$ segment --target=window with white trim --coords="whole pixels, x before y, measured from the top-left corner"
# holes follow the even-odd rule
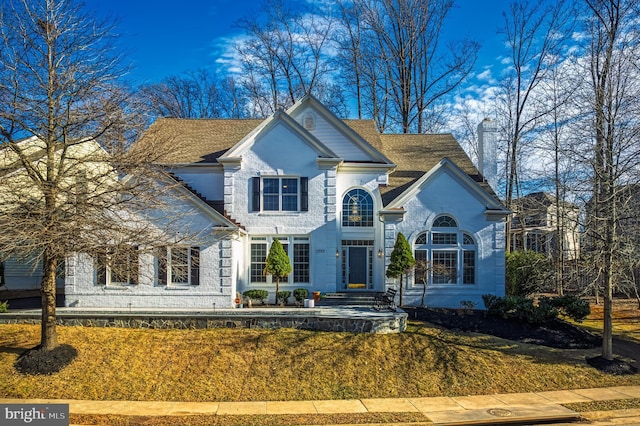
[[[280,236],[276,237],[252,237],[250,245],[250,269],[249,271],[251,284],[257,284],[261,283],[272,284],[271,275],[265,276],[264,271],[269,250],[274,239],[278,238],[289,258],[292,265],[292,272],[285,281],[281,281],[281,284],[308,284],[310,281],[310,248],[309,237],[301,236],[295,236],[283,237]]]
[[[157,259],[158,257],[158,285],[175,285],[180,286],[195,285],[199,285],[200,248],[191,246],[173,246],[169,247],[163,247],[158,250]]]
[[[373,226],[374,206],[372,196],[366,191],[363,189],[357,188],[351,190],[343,197],[342,212],[342,226],[349,227],[369,227]]]
[[[414,285],[422,285],[426,283],[436,285],[476,284],[476,245],[474,237],[470,234],[460,230],[455,219],[447,215],[442,215],[435,219],[431,230],[420,233],[414,240],[414,254],[417,264],[414,274]]]
[[[251,211],[258,212],[262,211],[267,212],[289,212],[308,211],[308,177],[275,177],[256,177],[252,178],[252,204]]]
[[[99,253],[96,254],[96,281],[97,285],[134,285],[138,283],[139,266],[138,263],[138,246],[128,246],[124,245],[116,247],[109,247]]]

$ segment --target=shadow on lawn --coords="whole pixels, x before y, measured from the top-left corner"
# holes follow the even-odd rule
[[[0,353],[21,355],[27,351],[32,348],[17,347],[1,346],[0,347]]]
[[[602,338],[582,328],[561,320],[555,320],[545,324],[536,325],[520,321],[486,316],[485,311],[470,311],[443,309],[416,308],[408,310],[410,317],[455,331],[470,332],[486,334],[517,342],[543,346],[564,350],[592,350],[602,346]],[[638,358],[640,358],[640,344],[634,341],[617,338],[613,340],[614,354],[633,361],[630,363],[618,357],[611,361],[606,360],[599,356],[592,357],[584,356],[588,364],[604,373],[616,375],[636,374],[638,370]],[[556,355],[548,358],[541,351],[540,355],[547,361],[557,360]],[[581,361],[574,357],[569,357],[579,362]]]
[[[600,338],[583,329],[561,320],[555,320],[545,324],[536,325],[520,321],[487,316],[485,311],[419,308],[406,309],[410,318],[428,322],[452,330],[487,334],[518,342],[545,346],[560,349],[591,349],[599,346],[601,342]]]

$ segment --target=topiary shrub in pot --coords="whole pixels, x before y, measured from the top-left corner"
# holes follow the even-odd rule
[[[304,300],[308,298],[309,294],[308,290],[304,288],[298,288],[293,291],[293,295],[295,299],[297,304],[300,306],[302,305]]]
[[[243,291],[243,296],[253,301],[253,300],[258,301],[263,305],[265,304],[265,301],[268,297],[268,292],[267,290],[255,289],[251,289],[253,290],[248,290],[244,292]]]
[[[289,296],[290,298],[291,292],[292,291],[278,291],[277,294],[277,300],[281,302],[279,303],[283,306],[287,305],[288,301]]]

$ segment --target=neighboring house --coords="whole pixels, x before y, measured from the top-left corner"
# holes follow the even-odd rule
[[[582,253],[586,262],[604,255],[602,249],[602,240],[606,235],[604,229],[606,222],[606,218],[613,216],[616,218],[611,244],[615,247],[614,255],[616,291],[621,291],[627,294],[635,294],[637,298],[640,291],[640,184],[615,185],[613,197],[607,198],[608,202],[600,204],[599,208],[605,211],[595,212],[593,199],[588,201],[585,206],[586,216],[586,228],[583,239]],[[595,273],[591,268],[585,267],[582,272],[588,282],[595,282]],[[598,234],[601,239],[595,238]]]
[[[520,198],[514,201],[514,214],[511,220],[512,250],[530,250],[544,254],[551,258],[559,257],[560,242],[562,242],[565,260],[577,260],[580,252],[579,206],[563,201],[558,202],[553,195],[543,192],[536,192]]]
[[[3,252],[0,245],[0,301],[7,293],[12,297],[20,297],[34,295],[33,290],[40,290],[44,270],[41,263],[36,254],[24,252],[21,257],[11,256]],[[2,208],[10,210],[21,204],[27,204],[31,202],[30,206],[36,206],[42,195],[34,186],[24,172],[17,154],[12,150],[0,145],[0,199],[2,203]],[[78,179],[85,180],[88,173],[87,170],[91,169],[94,174],[110,175],[109,171],[105,171],[104,163],[100,164],[97,160],[103,158],[104,150],[96,143],[92,141],[81,141],[69,146],[66,153],[68,164],[73,165],[76,172],[70,172],[68,178],[60,183],[61,188],[78,187]],[[44,169],[45,145],[37,137],[28,137],[17,142],[23,155],[31,161],[34,169]],[[59,291],[63,291],[65,284],[65,266],[63,261],[58,267],[56,275],[56,283]],[[66,203],[70,208],[64,211],[73,214],[75,199]],[[88,190],[84,180],[83,185],[84,191]],[[25,241],[17,241],[15,245],[19,245]],[[83,160],[74,163],[79,157]],[[66,194],[73,194],[72,190]]]
[[[0,300],[4,300],[3,293],[5,291],[11,293],[11,297],[19,297],[22,295],[33,295],[30,293],[26,293],[28,290],[40,290],[43,275],[42,264],[34,260],[19,260],[13,257],[11,257],[0,263]],[[64,291],[65,280],[64,277],[64,265],[61,265],[57,274],[56,286],[59,291]]]
[[[280,285],[281,290],[300,288],[323,292],[383,292],[399,282],[384,276],[397,235],[401,231],[412,245],[417,257],[438,266],[426,273],[411,274],[402,294],[404,305],[417,305],[421,302],[423,278],[427,281],[426,305],[441,307],[459,307],[461,301],[471,301],[482,307],[482,294],[504,295],[505,220],[508,213],[451,134],[425,135],[399,135],[379,134],[372,120],[340,120],[313,97],[306,96],[286,111],[281,109],[265,120],[199,119],[158,119],[138,143],[143,148],[160,140],[170,140],[175,149],[162,160],[188,197],[179,199],[192,231],[203,230],[198,237],[152,251],[134,247],[117,261],[127,266],[111,272],[101,256],[79,253],[66,259],[65,305],[82,307],[215,308],[233,307],[236,294],[251,289],[267,289],[273,302],[276,283],[263,272],[268,251],[275,238],[282,243],[291,260],[293,271]]]

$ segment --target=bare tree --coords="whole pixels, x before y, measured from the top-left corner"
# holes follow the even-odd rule
[[[248,37],[237,46],[243,69],[243,79],[250,102],[258,115],[265,116],[274,112],[277,108],[290,106],[307,93],[317,95],[319,86],[328,83],[325,79],[330,71],[325,53],[332,29],[331,20],[315,12],[311,5],[299,12],[292,11],[283,0],[268,0],[265,4],[261,15],[242,20],[240,24]]]
[[[2,3],[0,10],[0,166],[0,256],[3,260],[10,256],[38,261],[43,267],[42,292],[41,350],[49,352],[58,346],[56,327],[56,271],[66,257],[75,252],[94,253],[109,244],[119,248],[141,243],[147,236],[158,235],[159,227],[143,216],[147,208],[166,205],[160,197],[165,192],[157,184],[161,171],[152,165],[159,156],[167,153],[160,141],[151,150],[131,150],[130,146],[146,122],[146,118],[132,113],[139,109],[127,90],[118,85],[118,79],[125,71],[120,65],[121,59],[113,48],[110,24],[96,21],[85,13],[75,0],[10,0]]]
[[[566,1],[561,0],[556,2],[538,2],[530,3],[526,1],[512,3],[508,13],[504,12],[505,25],[503,32],[509,50],[510,71],[502,82],[501,113],[506,119],[503,130],[507,144],[505,205],[508,209],[512,207],[513,199],[518,197],[518,171],[521,166],[521,145],[528,133],[541,124],[541,118],[550,112],[549,106],[539,102],[535,95],[536,90],[543,80],[547,78],[551,70],[559,64],[564,44],[571,33],[570,28],[572,15]],[[507,222],[507,252],[511,247],[510,223]]]
[[[479,47],[478,43],[467,40],[442,47],[440,39],[442,26],[453,4],[452,0],[431,0],[427,1],[407,0],[381,0],[377,1],[355,0],[355,4],[364,21],[364,27],[375,46],[375,51],[353,56],[354,58],[375,57],[382,70],[382,84],[370,78],[364,81],[368,86],[368,92],[377,103],[381,99],[386,105],[377,109],[379,111],[388,111],[397,128],[404,133],[415,131],[421,133],[428,130],[428,113],[437,110],[438,101],[457,87],[471,71],[475,63]],[[351,43],[352,48],[362,47],[366,49],[366,45]],[[355,61],[350,64],[354,70],[359,65]],[[379,96],[380,88],[385,90],[383,98]]]
[[[414,276],[415,282],[420,282],[422,286],[421,302],[420,307],[425,307],[425,299],[429,281],[432,274],[445,274],[449,273],[445,265],[440,264],[436,264],[423,258],[417,259],[414,268]]]
[[[356,113],[358,120],[363,118],[363,110],[364,96],[363,89],[366,72],[365,61],[365,47],[367,43],[366,35],[363,27],[362,16],[362,8],[360,3],[347,0],[337,0],[337,6],[339,13],[339,21],[342,25],[337,28],[334,38],[338,50],[336,61],[339,67],[345,71],[341,73],[341,80],[345,82],[345,86],[354,96],[356,103]]]
[[[592,182],[591,198],[587,210],[587,234],[590,245],[588,255],[596,269],[596,279],[604,294],[604,316],[602,358],[613,360],[612,335],[612,303],[617,271],[624,260],[621,256],[623,252],[624,235],[621,231],[621,219],[630,195],[630,190],[638,180],[638,173],[640,124],[637,119],[639,113],[637,101],[640,96],[638,50],[636,41],[638,36],[638,2],[634,0],[586,0],[585,43],[585,69],[591,77],[583,98],[590,114],[589,136],[594,142],[589,146]]]
[[[147,85],[140,88],[140,95],[146,102],[148,109],[154,116],[184,118],[217,118],[222,117],[239,118],[243,116],[246,102],[233,77],[221,79],[206,69],[201,69],[189,72],[184,75],[167,77],[160,83]]]
[[[555,198],[549,213],[547,226],[553,229],[548,253],[553,261],[555,268],[555,290],[561,296],[564,291],[565,272],[570,261],[576,263],[579,241],[576,237],[579,222],[578,207],[573,203],[578,188],[575,184],[578,169],[569,149],[573,134],[570,123],[576,119],[572,101],[583,80],[576,77],[571,57],[563,56],[562,64],[549,70],[548,76],[539,84],[544,110],[550,111],[545,120],[547,124],[539,127],[537,140],[533,143],[534,149],[538,151],[542,164],[538,171],[543,175],[540,179],[545,187],[553,191]]]

